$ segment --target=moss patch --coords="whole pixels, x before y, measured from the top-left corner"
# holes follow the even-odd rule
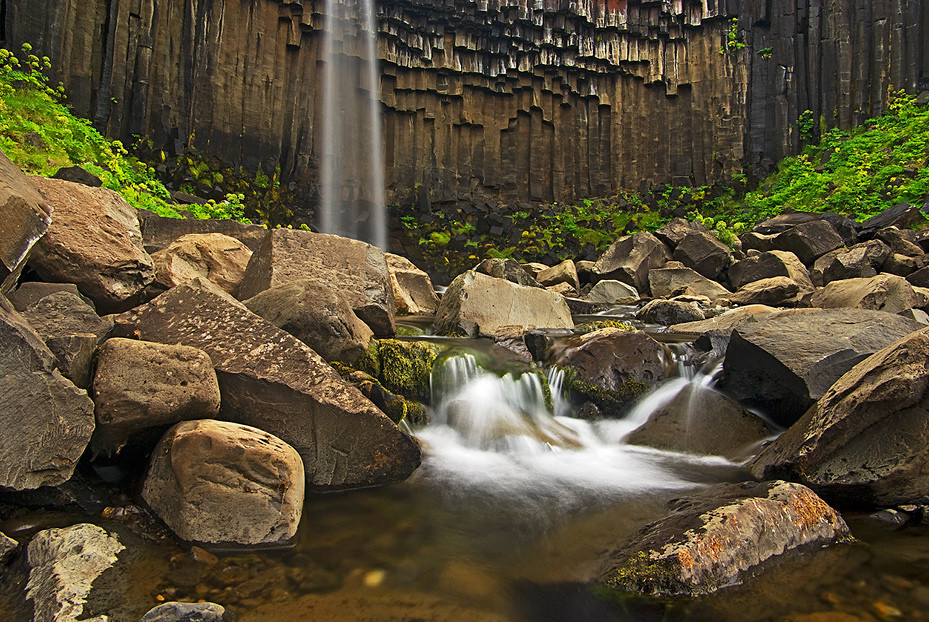
[[[378,377],[386,389],[412,399],[428,402],[431,396],[430,379],[433,366],[440,352],[440,348],[436,344],[420,341],[380,340],[378,345],[379,349],[380,373]]]

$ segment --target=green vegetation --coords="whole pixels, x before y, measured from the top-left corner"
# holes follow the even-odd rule
[[[63,167],[80,166],[101,179],[103,186],[119,193],[134,207],[150,210],[162,216],[180,217],[179,209],[187,210],[198,218],[227,218],[241,220],[244,214],[243,193],[229,193],[224,200],[181,206],[170,203],[170,193],[158,178],[153,167],[132,156],[121,142],[107,140],[86,120],[75,117],[64,103],[63,87],[50,87],[45,72],[51,68],[48,57],[40,58],[31,53],[32,47],[25,43],[21,59],[10,50],[0,49],[0,147],[14,163],[28,173],[50,177]]]
[[[729,25],[724,42],[719,51],[723,55],[731,51],[737,51],[746,47],[746,43],[742,40],[742,36],[738,27],[738,18],[732,18],[729,23]]]

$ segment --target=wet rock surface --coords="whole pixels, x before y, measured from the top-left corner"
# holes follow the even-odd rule
[[[608,589],[642,593],[657,596],[693,596],[710,593],[738,582],[742,574],[772,558],[806,545],[823,545],[850,540],[850,533],[844,520],[809,488],[796,484],[777,481],[758,484],[735,484],[721,485],[676,501],[669,516],[647,526],[634,536],[629,544],[611,555],[600,576],[599,584]]]
[[[145,614],[139,622],[233,622],[234,616],[220,605],[213,603],[192,603],[172,602],[159,605]]]

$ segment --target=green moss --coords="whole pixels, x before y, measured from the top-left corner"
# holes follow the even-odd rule
[[[565,378],[565,388],[571,394],[574,401],[578,403],[588,401],[596,405],[605,417],[621,417],[648,391],[648,385],[629,379],[625,380],[616,390],[610,391],[584,381],[577,376],[575,370],[567,368]]]
[[[354,363],[352,367],[357,370],[365,372],[374,378],[379,378],[381,369],[379,347],[379,341],[375,339],[371,339],[367,348]]]
[[[421,341],[388,340],[379,340],[379,350],[380,372],[377,376],[388,390],[402,395],[408,398],[426,401],[430,400],[430,378],[432,369],[441,350],[439,346],[433,343]]]
[[[632,331],[636,330],[630,323],[616,320],[602,320],[578,325],[575,329],[576,334],[585,334],[606,328],[614,328],[627,331]]]
[[[676,592],[680,591],[681,581],[679,575],[671,563],[665,558],[653,560],[648,552],[640,551],[609,571],[600,584],[608,589],[629,592],[635,592],[648,594]]]

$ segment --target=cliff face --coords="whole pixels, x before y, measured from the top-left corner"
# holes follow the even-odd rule
[[[929,10],[921,0],[800,0],[788,3],[748,0],[380,0],[378,20],[388,202],[404,202],[414,188],[429,189],[433,200],[569,200],[664,182],[704,184],[744,169],[756,173],[798,147],[797,118],[806,109],[826,125],[850,126],[884,110],[890,90],[929,88],[929,41]],[[192,148],[250,169],[280,165],[285,182],[294,182],[309,198],[315,197],[321,116],[323,0],[0,0],[5,44],[13,47],[28,41],[58,69],[76,110],[116,138],[145,133],[172,153]],[[353,55],[356,40],[348,33],[341,44]]]

